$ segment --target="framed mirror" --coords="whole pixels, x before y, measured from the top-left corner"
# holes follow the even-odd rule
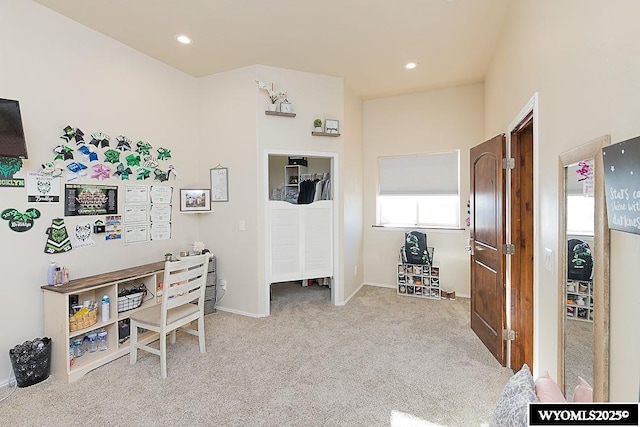
[[[578,375],[591,384],[594,391],[594,402],[608,402],[609,388],[609,229],[607,225],[602,148],[610,143],[609,134],[560,154],[559,159],[559,222],[558,291],[559,303],[558,382],[568,401],[572,401],[573,392],[578,383]]]

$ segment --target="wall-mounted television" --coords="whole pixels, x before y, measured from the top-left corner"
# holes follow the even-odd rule
[[[0,98],[0,156],[13,157],[28,158],[26,143],[21,117],[19,101]]]

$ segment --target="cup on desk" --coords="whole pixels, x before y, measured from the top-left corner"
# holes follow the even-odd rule
[[[181,251],[180,253],[180,257],[185,257],[189,256],[189,252],[187,251]]]

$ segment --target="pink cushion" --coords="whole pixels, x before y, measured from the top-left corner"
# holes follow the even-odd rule
[[[539,402],[548,403],[567,402],[561,391],[557,383],[549,376],[548,372],[544,371],[546,372],[536,380],[535,383],[536,396],[537,396]]]
[[[578,384],[574,391],[573,402],[593,402],[593,389],[582,377],[578,377]]]

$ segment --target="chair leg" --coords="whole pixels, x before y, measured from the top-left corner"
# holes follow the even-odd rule
[[[174,330],[170,332],[170,344],[175,344],[176,340],[176,331],[174,328]]]
[[[137,337],[138,329],[137,325],[134,321],[130,321],[130,364],[132,365],[137,362]]]
[[[200,351],[202,354],[206,353],[205,339],[204,322],[204,316],[200,316],[198,319],[198,332]]]
[[[161,332],[160,337],[160,352],[161,370],[161,374],[162,378],[166,378],[167,376],[167,370],[166,355],[167,351],[166,334],[165,334]]]

